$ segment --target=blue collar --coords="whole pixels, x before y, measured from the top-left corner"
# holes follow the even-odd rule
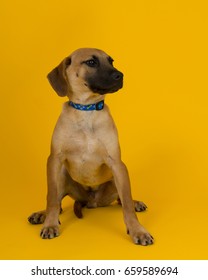
[[[104,100],[98,102],[96,102],[98,103],[85,105],[75,103],[71,101],[68,102],[69,106],[71,106],[76,109],[78,110],[85,111],[91,111],[96,110],[98,111],[103,109],[104,107]]]

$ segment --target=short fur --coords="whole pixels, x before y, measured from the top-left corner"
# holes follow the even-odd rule
[[[82,218],[82,208],[85,206],[89,208],[101,207],[106,206],[117,200],[122,206],[127,231],[135,244],[148,245],[153,243],[153,238],[139,222],[136,215],[135,211],[142,211],[146,209],[146,205],[141,202],[132,200],[129,177],[126,165],[122,162],[117,130],[107,105],[100,111],[80,111],[70,107],[67,101],[64,106],[53,133],[51,148],[51,153],[47,162],[47,174],[48,190],[46,211],[36,212],[29,217],[29,221],[33,224],[44,223],[41,232],[41,238],[53,238],[59,235],[59,214],[61,210],[61,201],[67,194],[75,200],[74,211],[78,218]],[[90,104],[98,102],[105,98],[105,94],[114,92],[120,89],[123,84],[123,74],[112,66],[112,58],[102,51],[97,49],[83,48],[74,52],[48,74],[48,78],[51,85],[59,96],[66,96],[75,103],[84,104]]]

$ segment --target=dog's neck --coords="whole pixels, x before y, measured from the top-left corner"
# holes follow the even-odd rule
[[[84,111],[95,111],[93,110],[99,111],[103,109],[104,108],[104,104],[105,94],[104,95],[94,94],[86,92],[81,93],[83,94],[78,95],[72,94],[69,98],[70,101],[68,102],[69,106],[70,106],[77,110]]]
[[[73,103],[75,102],[71,101],[68,102],[69,106],[70,106],[77,110],[86,111],[95,111],[93,110],[99,111],[103,109],[104,107],[104,100],[102,100],[100,101],[95,103],[87,104]]]

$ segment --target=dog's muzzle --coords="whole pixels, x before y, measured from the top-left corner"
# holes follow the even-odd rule
[[[98,73],[101,75],[97,75],[88,79],[88,87],[95,93],[102,94],[113,93],[117,91],[123,87],[123,73],[117,70],[115,70],[108,73]]]

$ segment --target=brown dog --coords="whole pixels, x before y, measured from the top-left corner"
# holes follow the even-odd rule
[[[41,233],[41,238],[53,238],[59,235],[59,214],[61,210],[61,201],[67,194],[75,200],[74,209],[75,214],[80,218],[82,217],[82,207],[92,208],[106,206],[117,200],[122,204],[124,219],[128,232],[135,244],[148,245],[153,243],[153,238],[138,221],[135,211],[142,211],[146,209],[145,204],[141,202],[132,200],[129,177],[127,169],[125,165],[121,160],[121,156],[116,127],[110,114],[108,107],[104,103],[105,94],[115,92],[122,88],[123,82],[123,74],[113,67],[113,59],[102,51],[97,49],[83,48],[75,51],[47,75],[50,83],[59,96],[67,96],[71,101],[64,104],[62,112],[56,125],[52,139],[51,152],[47,164],[47,175],[48,185],[47,206],[46,211],[42,211],[32,214],[29,218],[29,222],[33,224],[44,223]]]

